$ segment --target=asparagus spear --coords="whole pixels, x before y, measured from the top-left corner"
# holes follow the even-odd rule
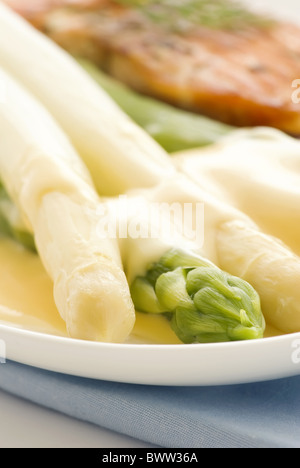
[[[102,72],[92,63],[82,59],[77,59],[81,65],[90,75],[114,100],[132,119],[148,133],[167,151],[171,153],[186,149],[201,147],[214,143],[224,136],[233,131],[233,127],[193,113],[176,108],[172,106],[149,97],[144,96],[131,90],[127,87],[116,80],[108,76]]]
[[[255,339],[263,337],[265,325],[258,294],[248,283],[221,270],[202,253],[195,238],[188,236],[180,224],[182,220],[180,213],[173,210],[174,217],[165,216],[162,223],[159,217],[161,206],[151,202],[165,199],[164,194],[160,187],[137,194],[126,195],[126,206],[121,199],[106,199],[108,209],[118,213],[119,232],[123,233],[120,246],[124,267],[129,284],[132,298],[137,311],[152,314],[161,314],[170,321],[171,327],[180,340],[185,343],[197,343]],[[136,226],[140,229],[137,235]]]
[[[171,204],[175,203],[192,202],[195,207],[199,199],[203,201],[205,206],[204,245],[199,245],[195,252],[203,258],[208,259],[222,270],[236,277],[243,279],[253,287],[259,296],[263,315],[268,324],[285,333],[300,332],[300,292],[297,285],[300,281],[300,258],[286,245],[279,239],[265,233],[245,214],[220,200],[215,198],[201,188],[190,179],[186,180],[184,176],[176,181],[167,181],[156,188],[151,190],[152,194],[149,199],[155,202],[162,200]],[[126,269],[130,285],[134,283],[135,278],[139,278],[132,292],[137,309],[145,307],[154,313],[165,313],[164,309],[152,287],[148,283],[148,269],[151,264],[161,264],[160,259],[173,247],[167,244],[164,248],[158,250],[142,240],[129,247],[129,251],[134,252],[132,269],[128,267],[126,259]],[[186,249],[184,243],[179,242],[176,247]],[[140,267],[134,262],[141,256]],[[148,253],[153,251],[153,257]],[[165,273],[163,267],[161,273]],[[144,294],[146,298],[142,301]]]
[[[20,212],[26,226],[34,237],[35,244],[45,268],[53,282],[54,298],[59,312],[66,323],[70,337],[99,341],[124,341],[134,326],[135,315],[128,284],[123,270],[118,245],[115,239],[104,238],[98,231],[100,200],[86,168],[63,132],[44,107],[25,89],[8,74],[0,69],[0,81],[5,84],[6,94],[5,100],[0,105],[0,125],[1,129],[0,150],[0,173],[1,179],[8,193]]]

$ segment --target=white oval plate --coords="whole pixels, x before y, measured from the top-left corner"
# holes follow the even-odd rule
[[[136,384],[182,386],[198,386],[237,384],[269,380],[293,376],[300,374],[300,333],[251,341],[210,344],[182,345],[110,344],[84,341],[33,332],[0,324],[0,338],[6,359],[44,369],[61,373],[96,379]]]

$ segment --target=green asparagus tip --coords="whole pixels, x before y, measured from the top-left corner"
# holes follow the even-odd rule
[[[259,339],[263,337],[265,326],[265,321],[261,309],[259,296],[250,284],[221,270],[211,263],[194,254],[176,250],[171,250],[157,263],[151,266],[144,277],[137,277],[132,285],[131,290],[133,301],[137,310],[147,313],[161,313],[167,316],[175,333],[183,343],[201,343],[218,342]]]

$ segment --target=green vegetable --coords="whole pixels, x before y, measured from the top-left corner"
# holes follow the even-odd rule
[[[110,96],[129,117],[149,134],[169,153],[208,145],[217,141],[222,137],[232,131],[233,127],[218,122],[203,116],[191,113],[174,107],[158,100],[141,95],[130,89],[116,80],[106,75],[90,62],[82,59],[78,59],[79,63],[89,74]]]
[[[245,281],[229,274],[199,256],[175,249],[171,249],[159,262],[151,266],[144,277],[139,277],[134,280],[131,289],[131,293],[136,309],[142,312],[149,313],[166,314],[169,318],[173,329],[181,341],[185,343],[201,343],[246,340],[262,338],[265,327],[265,322],[261,309],[259,296],[255,290]]]
[[[32,235],[26,228],[21,220],[19,211],[9,197],[5,189],[0,182],[0,235],[6,236],[11,238],[18,242],[30,250],[36,251],[34,239]]]

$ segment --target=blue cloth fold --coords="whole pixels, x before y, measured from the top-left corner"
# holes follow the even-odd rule
[[[0,388],[17,396],[75,418],[80,419],[163,448],[300,448],[300,376],[259,383],[212,387],[177,387],[149,386],[101,381],[62,374],[33,367],[10,361],[0,365]]]

